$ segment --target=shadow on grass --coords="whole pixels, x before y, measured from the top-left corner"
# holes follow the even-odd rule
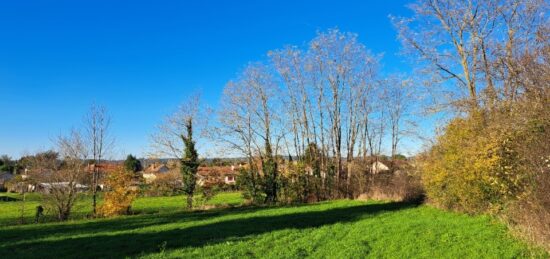
[[[16,228],[0,228],[0,240],[10,240],[15,242],[19,241],[28,240],[29,238],[36,239],[42,238],[54,235],[76,235],[91,234],[103,232],[110,232],[132,230],[146,227],[171,223],[181,223],[191,221],[197,221],[232,213],[251,211],[255,209],[250,208],[240,208],[220,210],[216,209],[205,211],[197,211],[193,212],[183,211],[169,213],[139,214],[108,219],[91,219],[85,222],[86,218],[83,214],[79,220],[72,220],[64,222],[55,222],[53,215],[48,222],[53,224],[29,224],[21,225]],[[15,217],[14,220],[19,220]]]
[[[9,255],[13,258],[18,257],[76,257],[81,258],[104,257],[122,257],[159,252],[160,245],[167,249],[175,249],[189,247],[199,247],[209,244],[216,244],[230,240],[241,239],[251,235],[256,235],[284,229],[303,229],[312,228],[339,223],[353,222],[363,217],[384,212],[399,210],[415,206],[414,204],[396,203],[387,203],[383,204],[369,204],[318,211],[301,212],[289,214],[261,216],[226,220],[202,225],[147,232],[114,233],[110,235],[109,231],[125,230],[160,224],[167,222],[173,223],[181,220],[182,215],[178,213],[156,216],[137,219],[125,218],[118,220],[85,223],[76,225],[60,226],[52,225],[53,229],[34,229],[35,233],[30,232],[24,233],[17,229],[10,229],[13,233],[0,233],[0,240],[10,240],[9,236],[18,235],[22,237],[27,234],[30,239],[55,233],[62,235],[73,234],[81,234],[91,229],[95,229],[104,233],[93,236],[77,237],[79,236],[58,240],[39,240],[22,243],[8,243],[0,246],[0,254]],[[221,212],[190,214],[186,215],[184,221],[193,220],[225,214],[232,212],[219,211]],[[44,230],[48,233],[39,233]]]
[[[0,196],[0,202],[12,202],[19,201],[19,199],[13,197],[5,196]]]

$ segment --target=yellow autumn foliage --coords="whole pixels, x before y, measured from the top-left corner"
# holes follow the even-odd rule
[[[449,123],[444,134],[438,137],[436,145],[420,159],[420,166],[422,173],[422,179],[427,195],[431,202],[442,207],[471,213],[490,212],[498,211],[504,207],[507,201],[521,195],[524,175],[518,165],[519,161],[511,145],[517,137],[513,134],[496,126],[489,126],[482,113],[475,113],[465,118],[456,118]]]
[[[100,214],[107,217],[112,216],[128,214],[130,211],[131,205],[137,196],[138,192],[133,188],[132,183],[134,177],[133,173],[123,170],[118,170],[118,171],[111,173],[106,180],[105,184],[108,189],[104,196],[104,201],[99,210]]]

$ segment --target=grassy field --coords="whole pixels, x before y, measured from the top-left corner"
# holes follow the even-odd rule
[[[202,258],[206,257],[227,258],[257,257],[266,258],[300,258],[304,257],[327,258],[507,258],[532,257],[545,258],[549,256],[541,250],[531,248],[510,236],[506,227],[487,217],[477,217],[445,212],[426,206],[417,206],[408,204],[353,201],[344,200],[297,206],[253,208],[249,207],[226,208],[200,212],[186,212],[181,209],[183,197],[166,197],[162,198],[143,198],[137,201],[134,207],[143,214],[110,219],[78,220],[65,223],[54,223],[0,227],[0,255],[7,255],[11,258],[34,257],[120,258],[126,256],[148,258]],[[226,203],[237,204],[241,202],[238,192],[218,196],[212,203],[222,204]]]
[[[132,204],[133,212],[137,214],[152,214],[162,212],[168,212],[183,211],[185,206],[185,197],[181,196],[163,197],[145,197],[139,198]],[[17,201],[0,201],[0,226],[20,224],[21,220],[22,195],[10,193],[0,193],[0,197],[9,197]],[[207,202],[206,205],[226,206],[234,206],[242,204],[243,201],[240,193],[236,192],[229,192],[225,193],[220,193]],[[91,200],[91,196],[81,196],[74,207],[70,219],[73,220],[84,219],[92,212]],[[26,194],[24,216],[25,223],[33,223],[37,206],[41,204],[41,197],[36,193]],[[46,209],[43,221],[48,222],[55,221],[54,213]]]

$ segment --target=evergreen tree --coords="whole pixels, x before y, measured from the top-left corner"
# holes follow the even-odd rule
[[[2,155],[0,158],[0,172],[9,172],[13,173],[15,168],[16,168],[16,163],[10,157],[6,155]]]
[[[142,170],[142,166],[140,160],[137,159],[137,158],[130,154],[131,155],[128,155],[124,163],[124,166],[127,171],[133,172],[135,173]]]
[[[192,119],[187,119],[186,124],[187,136],[183,135],[180,136],[185,145],[184,157],[180,160],[181,166],[181,171],[183,182],[184,187],[183,188],[185,194],[187,194],[187,208],[190,209],[192,208],[193,199],[193,195],[195,190],[196,184],[196,176],[198,169],[199,165],[198,154],[195,148],[195,143],[192,137]]]

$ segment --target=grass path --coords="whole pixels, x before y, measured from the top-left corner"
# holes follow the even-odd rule
[[[549,258],[542,250],[533,249],[509,235],[505,226],[495,222],[488,217],[472,217],[465,215],[445,212],[426,206],[415,206],[397,203],[381,203],[341,200],[300,206],[264,208],[234,208],[214,210],[205,212],[162,211],[156,214],[147,214],[110,219],[82,220],[65,223],[55,223],[6,227],[0,228],[0,254],[13,258],[28,257],[39,257],[118,258],[127,256],[149,258],[255,258],[301,258],[305,257],[322,258],[518,258],[528,257]]]

